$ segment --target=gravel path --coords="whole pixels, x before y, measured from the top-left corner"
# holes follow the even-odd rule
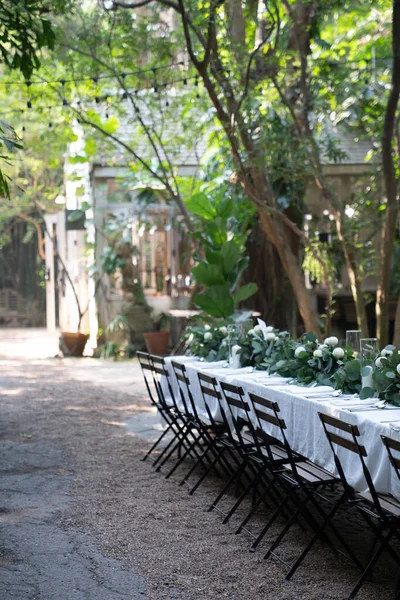
[[[344,600],[358,575],[353,566],[321,546],[313,552],[291,582],[284,582],[285,567],[274,560],[263,561],[263,547],[253,554],[249,553],[250,536],[246,533],[234,536],[236,519],[224,526],[217,512],[208,513],[204,510],[220,488],[219,480],[208,481],[191,497],[177,484],[184,470],[167,481],[146,462],[140,461],[149,443],[127,431],[126,422],[135,415],[142,415],[150,410],[146,397],[140,393],[127,394],[72,379],[71,367],[56,360],[43,363],[19,359],[0,360],[0,447],[1,451],[0,506],[0,600]],[[373,583],[366,584],[357,598],[361,600],[388,600],[393,597],[388,582],[393,566],[386,558]],[[305,534],[297,529],[283,546],[284,557],[290,561],[300,549]],[[263,522],[261,517],[253,523],[253,531],[259,530]]]

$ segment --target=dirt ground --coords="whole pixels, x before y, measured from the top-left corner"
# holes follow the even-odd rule
[[[140,461],[150,444],[128,424],[150,415],[150,407],[141,385],[135,385],[129,394],[91,381],[71,377],[74,366],[55,359],[43,361],[14,357],[0,360],[0,600],[229,600],[344,600],[356,581],[357,573],[355,567],[322,545],[317,546],[290,582],[284,581],[285,566],[275,560],[263,560],[265,548],[276,532],[276,528],[255,553],[249,553],[251,538],[247,532],[235,536],[235,526],[244,512],[239,511],[228,525],[222,525],[220,513],[205,510],[222,485],[217,478],[209,480],[190,498],[186,487],[177,485],[188,465],[169,480],[153,470],[150,461]],[[390,580],[395,569],[386,556],[373,582],[365,584],[358,597],[362,600],[385,600],[393,597]],[[305,533],[296,528],[282,547],[283,556],[290,562],[301,548]],[[258,533],[264,522],[261,515],[251,524],[251,530]],[[354,531],[354,543],[364,546],[362,533]],[[123,370],[118,367],[114,373],[130,373],[128,363]],[[222,510],[232,503],[232,496],[221,503]],[[348,534],[354,529],[349,521]]]

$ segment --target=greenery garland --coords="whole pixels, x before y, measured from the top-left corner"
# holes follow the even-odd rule
[[[287,331],[279,331],[272,326],[268,326],[260,320],[255,327],[243,326],[235,328],[232,324],[219,322],[204,323],[200,320],[193,326],[188,328],[184,335],[190,353],[209,361],[228,360],[229,346],[240,345],[241,366],[245,367],[250,366],[292,379],[304,386],[329,385],[345,394],[360,394],[360,398],[377,397],[400,407],[400,352],[392,345],[386,346],[375,360],[373,375],[374,389],[368,388],[361,389],[361,376],[360,361],[349,346],[341,347],[336,336],[327,337],[321,344],[314,333],[306,333],[298,340],[293,339]],[[232,328],[228,338],[228,327]]]

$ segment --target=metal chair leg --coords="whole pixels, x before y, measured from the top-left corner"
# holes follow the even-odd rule
[[[165,436],[170,430],[172,426],[169,424],[162,434],[156,441],[148,451],[145,456],[140,460],[145,461],[156,448]]]
[[[383,552],[386,546],[389,547],[390,540],[393,536],[395,530],[392,528],[384,539],[372,558],[366,567],[363,573],[354,587],[349,596],[347,600],[354,600],[358,592],[363,584],[369,576],[374,566]]]

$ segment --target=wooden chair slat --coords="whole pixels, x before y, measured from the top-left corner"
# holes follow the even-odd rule
[[[221,394],[217,391],[212,388],[211,388],[201,385],[201,391],[205,394],[214,398],[220,399],[221,398]]]
[[[152,365],[145,363],[140,363],[142,369],[153,371],[154,369]]]
[[[198,377],[200,381],[203,381],[210,384],[215,385],[217,384],[217,382],[215,378],[208,375],[202,373],[198,373]]]
[[[171,361],[171,363],[175,371],[178,370],[184,373],[186,370],[185,366],[182,364],[175,361]]]
[[[176,378],[180,381],[184,383],[188,383],[187,378],[185,377],[186,376],[180,373],[176,373],[175,371]]]
[[[332,443],[336,444],[349,450],[357,454],[360,452],[363,457],[367,457],[367,453],[363,445],[358,445],[352,440],[343,437],[335,433],[328,431],[327,434]]]
[[[271,401],[267,399],[252,393],[249,394],[249,395],[254,404],[258,404],[267,408],[271,410],[274,410],[278,412],[280,411],[279,406],[276,402]]]
[[[169,376],[168,375],[168,371],[163,367],[159,367],[155,365],[154,364],[153,368],[155,372],[161,375]]]
[[[286,428],[285,422],[281,419],[278,419],[275,415],[271,415],[262,411],[261,411],[255,407],[255,413],[258,418],[262,421],[267,422],[276,426]]]
[[[223,390],[243,396],[244,394],[243,388],[226,382],[225,382],[220,381],[220,385]]]
[[[386,437],[388,436],[381,435],[382,438],[389,447],[390,448],[396,451],[399,451],[400,453],[400,441],[396,440],[392,438]]]
[[[247,402],[237,399],[234,398],[225,394],[226,401],[232,406],[236,406],[235,407],[245,411],[248,412],[250,411],[250,408]]]
[[[357,426],[342,421],[330,415],[320,413],[320,417],[325,423],[330,425],[345,432],[352,434],[354,433],[355,437],[360,435],[360,433]]]

